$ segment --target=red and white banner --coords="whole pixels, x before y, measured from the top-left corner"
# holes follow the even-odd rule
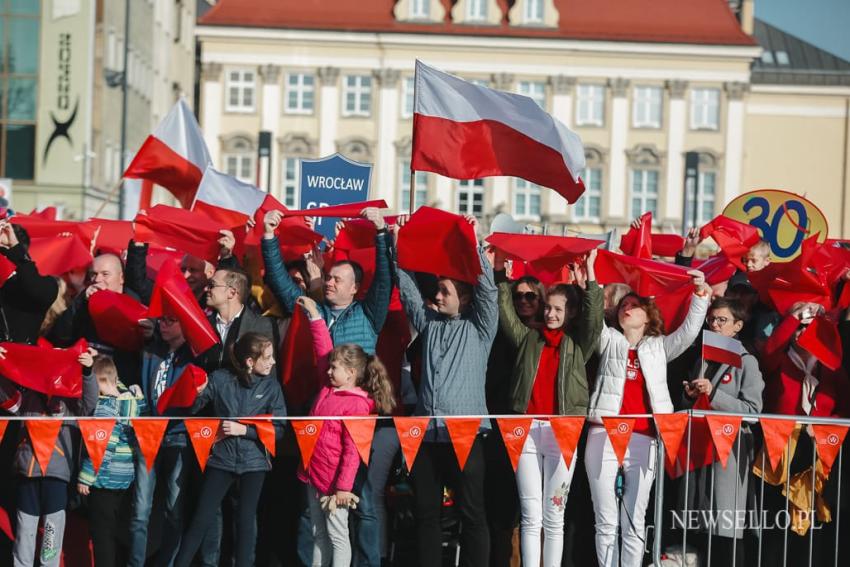
[[[210,165],[205,169],[192,206],[192,211],[200,211],[228,226],[232,226],[246,223],[264,203],[269,194],[260,190],[251,184],[242,182],[231,176],[216,170]]]
[[[733,338],[724,336],[715,332],[703,330],[703,339],[702,356],[705,361],[712,361],[732,366],[740,369],[742,365],[742,355],[745,351],[741,342]]]
[[[429,171],[457,179],[474,179],[491,176],[515,176],[555,190],[570,203],[575,203],[584,191],[584,184],[578,176],[585,166],[584,150],[579,136],[546,112],[529,97],[495,90],[473,84],[416,61],[412,170]]]

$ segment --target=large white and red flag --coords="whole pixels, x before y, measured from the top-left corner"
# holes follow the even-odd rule
[[[149,180],[165,188],[175,196],[184,208],[190,208],[206,167],[211,163],[210,155],[195,117],[186,102],[181,98],[174,105],[152,134],[147,137],[123,175],[126,178],[137,178]]]
[[[702,356],[705,361],[712,361],[730,365],[737,368],[741,368],[742,364],[742,356],[745,350],[741,342],[733,338],[724,336],[715,332],[704,330],[703,337]]]
[[[458,179],[474,179],[490,176],[514,176],[555,190],[573,204],[585,190],[579,175],[585,167],[583,146],[579,136],[542,109],[530,98],[522,95],[498,91],[470,83],[416,61],[412,164],[411,169],[427,171]]]
[[[217,171],[210,165],[205,170],[199,184],[193,205],[192,210],[204,212],[208,216],[232,225],[244,224],[249,218],[253,218],[257,210],[263,205],[267,198],[272,199],[269,194],[222,172]]]

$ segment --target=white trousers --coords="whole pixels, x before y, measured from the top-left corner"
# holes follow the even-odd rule
[[[585,454],[585,462],[595,513],[596,545],[599,567],[641,567],[644,553],[645,516],[655,474],[656,460],[656,439],[635,432],[630,440],[623,464],[625,483],[622,505],[618,512],[618,502],[615,491],[616,478],[619,465],[605,428],[597,425],[589,429]],[[616,541],[619,527],[620,542]]]
[[[520,502],[521,516],[520,526],[522,565],[539,567],[541,555],[541,528],[543,533],[543,567],[557,567],[561,565],[563,549],[564,512],[575,465],[575,454],[569,468],[565,462],[549,421],[533,420],[531,427],[518,463],[516,478]]]
[[[320,502],[321,494],[310,485],[308,495],[313,533],[313,567],[350,567],[352,554],[349,536],[347,508],[337,508],[333,513],[329,513],[322,509]]]

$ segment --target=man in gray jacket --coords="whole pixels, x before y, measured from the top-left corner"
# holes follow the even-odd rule
[[[480,246],[478,252],[481,265],[481,273],[475,286],[449,278],[438,276],[437,289],[432,308],[426,306],[412,273],[397,269],[400,295],[410,323],[422,337],[422,375],[418,402],[415,414],[425,416],[460,415],[486,415],[485,382],[486,365],[498,324],[497,290],[491,266]],[[442,487],[447,483],[453,486],[463,523],[462,544],[465,565],[488,565],[490,545],[484,494],[484,454],[482,441],[476,438],[463,471],[459,466],[442,420],[433,420],[418,454],[411,474],[416,502],[419,559],[421,567],[438,567],[441,563],[441,539],[440,516],[442,505]],[[477,230],[477,220],[471,215],[465,219]]]

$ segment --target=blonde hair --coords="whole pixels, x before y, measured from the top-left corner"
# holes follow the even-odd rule
[[[345,367],[354,369],[357,375],[356,385],[365,391],[373,400],[379,414],[390,414],[396,406],[392,385],[386,368],[377,356],[367,354],[359,345],[349,343],[335,347],[330,356],[330,363],[336,362]]]
[[[118,382],[118,375],[117,368],[112,358],[107,355],[97,355],[94,359],[92,370],[96,377],[101,375],[114,384]]]
[[[63,278],[54,278],[57,282],[58,289],[56,298],[47,311],[45,315],[39,330],[39,335],[45,335],[53,326],[60,315],[68,309],[68,304],[66,298],[67,288],[67,284]]]
[[[766,257],[770,256],[771,250],[769,245],[765,240],[760,240],[750,248],[749,252],[755,254],[759,254]]]

